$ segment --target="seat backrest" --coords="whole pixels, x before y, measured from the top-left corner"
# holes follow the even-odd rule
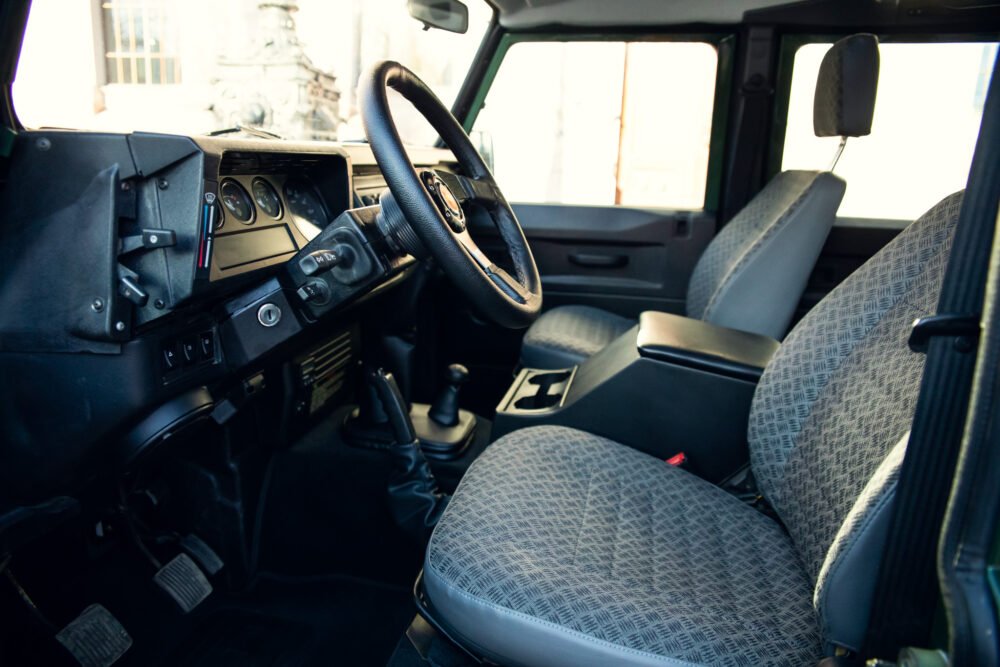
[[[961,203],[961,192],[938,203],[829,294],[792,330],[763,375],[753,398],[748,433],[752,467],[760,489],[783,521],[815,587],[814,600],[827,641],[857,651],[863,637],[896,482],[924,366],[924,355],[910,351],[907,342],[913,320],[934,313]]]
[[[721,230],[709,245],[695,267],[687,293],[687,315],[721,326],[757,333],[779,339],[785,334],[810,274],[832,226],[845,190],[845,183],[831,173],[812,171],[787,171],[779,174]]]
[[[724,227],[701,256],[692,274],[687,293],[686,315],[716,324],[779,338],[786,332],[796,306],[832,226],[845,191],[844,182],[826,171],[792,171],[779,174]],[[827,52],[820,66],[814,101],[814,131],[817,136],[862,136],[870,133],[879,67],[878,41],[873,35],[861,34],[841,39]]]

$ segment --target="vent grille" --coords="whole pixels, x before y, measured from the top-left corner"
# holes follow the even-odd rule
[[[283,174],[312,168],[330,161],[332,156],[304,154],[289,154],[257,152],[227,151],[222,157],[220,171],[221,175]]]
[[[377,164],[364,165],[354,164],[352,170],[354,177],[364,177],[373,176],[380,177],[382,176],[381,171]]]
[[[345,387],[354,357],[352,330],[346,330],[325,343],[315,348],[296,360],[299,368],[300,380],[309,395],[309,414],[316,412]]]

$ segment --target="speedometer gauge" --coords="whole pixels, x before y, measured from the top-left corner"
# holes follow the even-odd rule
[[[243,187],[237,181],[230,179],[225,179],[220,186],[220,197],[225,208],[240,222],[247,225],[253,224],[255,217],[255,209],[249,195]]]
[[[282,207],[281,200],[278,194],[270,183],[262,178],[254,178],[251,188],[254,200],[259,208],[270,217],[278,220],[282,214]]]
[[[292,178],[285,182],[284,192],[289,214],[299,230],[307,239],[311,240],[327,225],[328,216],[324,202],[316,187],[309,181],[299,178]]]

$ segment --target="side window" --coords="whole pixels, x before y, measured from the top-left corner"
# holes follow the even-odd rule
[[[526,42],[513,44],[502,62],[473,130],[486,132],[493,141],[496,178],[511,202],[644,206],[692,210],[704,208],[717,63],[717,49],[704,42]]]
[[[872,131],[868,137],[850,138],[834,172],[847,181],[846,193],[838,214],[840,218],[875,220],[913,220],[945,196],[965,186],[983,111],[983,105],[997,45],[982,43],[883,43],[880,47],[881,66]],[[800,48],[795,56],[781,169],[827,169],[836,150],[838,138],[816,138],[812,128],[812,101],[819,64],[830,45],[811,43]]]

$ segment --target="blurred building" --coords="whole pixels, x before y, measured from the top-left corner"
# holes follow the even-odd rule
[[[341,120],[339,109],[340,90],[336,87],[336,74],[316,68],[305,52],[297,34],[293,14],[299,10],[296,3],[263,1],[258,4],[257,32],[251,52],[244,56],[230,57],[224,54],[219,59],[219,77],[210,106],[223,127],[246,126],[261,127],[287,138],[314,140],[335,140]]]

